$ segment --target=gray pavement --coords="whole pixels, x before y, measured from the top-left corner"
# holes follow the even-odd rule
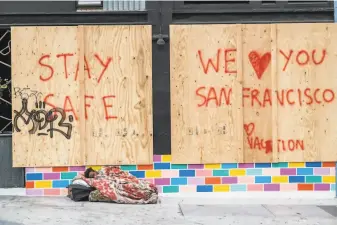
[[[196,224],[217,225],[286,225],[337,225],[337,199],[316,200],[292,199],[228,199],[218,200],[211,199],[161,198],[160,204],[152,205],[125,205],[106,203],[74,202],[64,197],[38,197],[0,196],[0,205],[2,210],[0,214],[0,225],[50,225],[54,224],[63,225],[71,224],[76,225],[106,225],[110,224],[127,225],[173,225],[184,224],[188,225]]]

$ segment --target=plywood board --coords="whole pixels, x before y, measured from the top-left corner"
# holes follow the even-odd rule
[[[206,163],[243,162],[243,144],[242,89],[241,47],[241,32],[240,25],[171,25],[170,29],[171,99],[171,119],[172,163]]]
[[[337,37],[337,26],[333,24],[281,24],[277,25],[277,89],[279,94],[285,103],[278,103],[277,119],[278,139],[280,150],[278,160],[288,162],[319,161],[337,161],[337,155],[336,147],[337,143],[337,118],[335,114],[337,110],[336,92],[337,88],[337,44],[335,41]]]
[[[26,167],[84,165],[84,155],[80,150],[80,124],[78,118],[78,111],[80,107],[79,82],[75,80],[77,65],[79,60],[78,31],[77,27],[13,27],[12,30],[12,104],[13,112],[12,116],[14,129],[13,138],[13,167]],[[27,102],[27,108],[24,107]]]
[[[84,63],[90,65],[90,71],[85,70],[85,104],[86,120],[85,125],[86,165],[132,164],[148,164],[152,163],[153,157],[153,136],[152,113],[152,38],[151,26],[84,26],[85,59]]]
[[[274,161],[273,156],[272,115],[272,103],[273,99],[272,82],[276,75],[272,68],[276,65],[272,63],[272,49],[276,47],[276,46],[272,40],[272,35],[275,25],[263,24],[255,24],[251,25],[242,25],[242,42],[243,54],[242,58],[243,76],[243,93],[244,137],[244,162],[269,162]]]

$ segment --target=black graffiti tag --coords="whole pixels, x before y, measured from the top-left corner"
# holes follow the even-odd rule
[[[13,125],[16,132],[21,132],[18,126],[18,120],[21,119],[25,125],[32,124],[31,128],[28,132],[35,135],[36,131],[38,136],[44,135],[48,135],[47,133],[43,133],[39,132],[47,128],[49,124],[49,128],[45,131],[49,133],[51,139],[54,137],[54,132],[57,132],[63,135],[65,138],[70,139],[72,131],[72,123],[65,123],[66,115],[63,109],[59,108],[54,108],[48,111],[45,110],[45,102],[40,101],[34,105],[39,109],[30,111],[28,109],[28,99],[23,97],[22,102],[22,106],[20,111],[14,110],[15,115],[13,121]],[[55,128],[55,122],[59,119],[57,126],[60,128],[62,127],[67,129],[66,133],[61,129]],[[71,114],[69,117],[69,122],[73,122],[73,117]],[[24,117],[27,116],[27,118]]]

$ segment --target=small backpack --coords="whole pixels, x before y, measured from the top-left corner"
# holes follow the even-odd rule
[[[92,187],[87,187],[82,185],[74,184],[70,184],[68,187],[68,197],[74,201],[89,201],[89,196],[91,192],[92,191],[96,189]]]

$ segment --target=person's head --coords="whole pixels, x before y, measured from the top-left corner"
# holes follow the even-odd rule
[[[98,172],[94,170],[90,167],[91,168],[89,168],[85,171],[84,176],[87,178],[95,178],[98,173]]]

